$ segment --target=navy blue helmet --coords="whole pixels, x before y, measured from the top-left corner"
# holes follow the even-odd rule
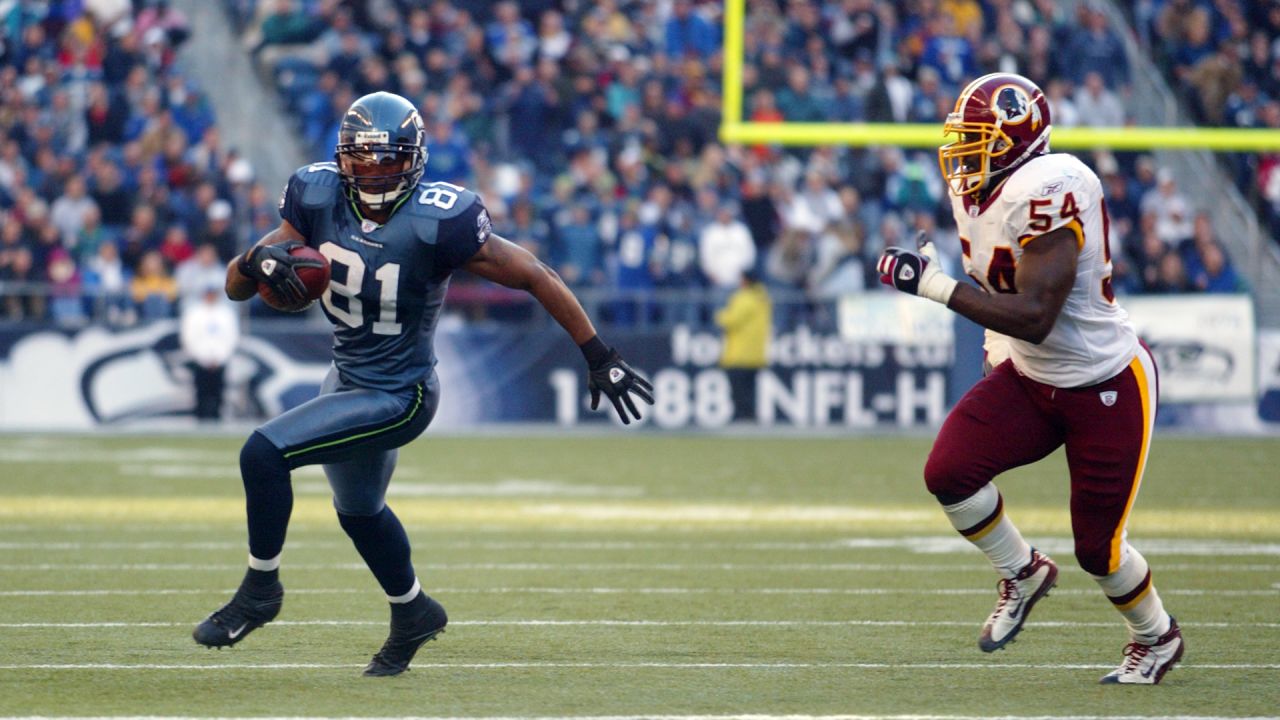
[[[390,208],[417,185],[426,164],[425,131],[420,113],[406,98],[387,92],[375,92],[357,99],[346,112],[341,122],[335,154],[338,170],[349,198],[370,210],[378,211]]]

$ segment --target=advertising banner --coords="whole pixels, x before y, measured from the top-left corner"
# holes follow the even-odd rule
[[[771,337],[767,366],[755,372],[728,372],[719,366],[723,340],[718,331],[682,326],[663,330],[609,331],[604,337],[655,385],[656,406],[643,409],[643,423],[666,429],[721,429],[736,423],[820,430],[865,430],[937,427],[956,398],[976,379],[981,339],[943,307],[890,296],[870,295],[846,302],[839,310],[838,332],[822,333],[803,327]],[[178,344],[176,322],[160,322],[123,330],[94,327],[75,330],[0,328],[0,430],[111,428],[178,417],[190,424],[194,405],[192,372]],[[612,411],[591,412],[582,354],[552,321],[539,328],[465,324],[448,317],[438,330],[435,343],[442,394],[433,428],[447,430],[496,423],[547,423],[567,427],[618,422]],[[1160,368],[1163,414],[1175,422],[1204,415],[1173,412],[1179,404],[1257,403],[1262,422],[1280,423],[1280,333],[1256,334],[1247,297],[1196,297],[1180,298],[1131,298],[1125,302],[1140,333],[1152,348]],[[324,328],[302,324],[259,326],[243,339],[227,371],[224,418],[244,423],[271,417],[314,397],[328,369],[332,337]]]
[[[721,428],[736,420],[811,428],[840,427],[856,428],[933,426],[941,422],[947,407],[948,372],[954,357],[950,341],[906,342],[847,339],[802,328],[773,338],[770,364],[748,380],[755,394],[748,407],[736,409],[730,376],[718,366],[722,340],[718,334],[680,326],[668,331],[610,333],[608,338],[655,386],[656,406],[645,409],[643,422],[666,428]],[[0,333],[0,429],[81,429],[191,414],[194,403],[190,368],[178,344],[176,323],[162,322],[124,331],[93,327],[74,332],[52,330]],[[442,396],[435,426],[447,428],[498,422],[549,422],[564,426],[615,421],[611,412],[590,412],[582,354],[557,326],[538,330],[444,325],[435,337]],[[314,396],[329,366],[330,334],[300,327],[244,337],[227,373],[226,417],[243,420],[273,416]]]
[[[1151,348],[1159,370],[1161,402],[1166,403],[1252,401],[1256,396],[1256,361],[1255,328],[1252,300],[1244,295],[1197,295],[1173,297],[1129,297],[1123,303],[1139,335]]]

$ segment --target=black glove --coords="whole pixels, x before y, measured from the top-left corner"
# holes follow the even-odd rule
[[[306,287],[296,273],[296,268],[304,267],[321,268],[324,264],[314,259],[294,257],[289,251],[304,244],[297,240],[289,240],[282,243],[266,245],[257,245],[251,248],[240,257],[237,268],[243,275],[269,287],[275,295],[289,305],[300,305],[309,302]]]
[[[617,351],[607,346],[596,336],[580,346],[589,365],[588,386],[591,396],[591,410],[597,410],[601,392],[607,396],[624,424],[629,424],[633,415],[635,419],[640,419],[641,415],[631,397],[631,393],[653,406],[652,386],[648,381],[638,375],[620,356]]]
[[[897,247],[885,248],[878,262],[877,268],[882,284],[890,285],[903,292],[927,298],[946,305],[956,288],[957,281],[939,270],[937,252],[931,243],[922,232],[917,238],[917,252]]]

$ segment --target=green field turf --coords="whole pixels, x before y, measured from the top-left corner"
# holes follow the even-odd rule
[[[1270,716],[1280,714],[1280,441],[1158,438],[1131,526],[1131,541],[1149,557],[1162,596],[1183,627],[1188,646],[1185,660],[1158,688],[1099,687],[1097,679],[1121,660],[1123,623],[1071,555],[1064,462],[1060,455],[1001,479],[1007,510],[1033,543],[1055,556],[1063,570],[1058,588],[1038,609],[1017,643],[991,656],[977,651],[976,635],[995,598],[995,576],[980,555],[957,538],[919,480],[927,438],[794,439],[686,437],[620,433],[594,437],[424,437],[403,450],[390,501],[410,531],[420,578],[451,614],[449,630],[420,653],[411,673],[388,679],[361,678],[360,669],[386,636],[386,601],[336,523],[321,472],[307,468],[295,474],[296,506],[281,574],[288,594],[280,619],[229,651],[208,651],[190,640],[191,626],[228,597],[242,574],[246,553],[236,437],[0,436],[0,717],[70,715],[483,717],[628,716]]]

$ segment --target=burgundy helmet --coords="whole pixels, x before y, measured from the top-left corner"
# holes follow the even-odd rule
[[[943,135],[956,135],[955,140],[939,149],[939,160],[943,176],[955,195],[969,195],[989,186],[992,179],[1012,170],[1031,158],[1048,152],[1051,124],[1049,104],[1040,88],[1025,77],[1010,73],[992,73],[974,80],[964,89],[944,124]]]

